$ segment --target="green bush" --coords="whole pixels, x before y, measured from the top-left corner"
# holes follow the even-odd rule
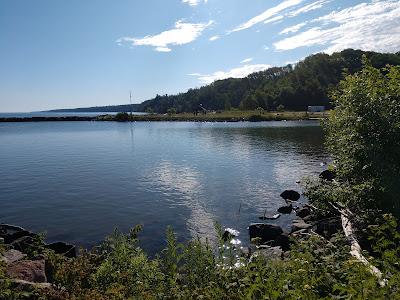
[[[327,146],[333,156],[336,169],[340,180],[349,182],[353,189],[362,189],[364,184],[368,190],[363,199],[359,198],[358,205],[365,208],[380,208],[400,215],[400,203],[398,195],[398,189],[400,182],[400,67],[388,67],[380,70],[371,66],[364,60],[364,68],[360,72],[353,75],[349,75],[340,83],[338,88],[331,95],[335,109],[330,113],[328,121],[324,125],[327,135]]]
[[[119,112],[121,113],[117,113],[115,117],[115,120],[120,122],[124,122],[129,121],[130,117],[128,113],[124,112]]]

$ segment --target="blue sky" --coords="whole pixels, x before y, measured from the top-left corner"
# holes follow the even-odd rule
[[[400,52],[400,1],[312,0],[151,0],[84,0],[1,0],[0,8],[0,112],[12,112],[120,104],[129,103],[129,90],[133,90],[135,103],[139,103],[158,94],[172,94],[228,77],[242,77],[251,72],[295,62],[310,54],[323,51],[328,53],[350,47],[360,49],[387,52]]]

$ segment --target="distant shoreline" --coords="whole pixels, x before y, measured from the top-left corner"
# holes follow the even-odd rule
[[[170,115],[166,114],[129,115],[124,115],[124,118],[118,118],[118,115],[108,115],[110,114],[95,116],[51,116],[47,117],[43,116],[33,117],[0,117],[0,123],[11,122],[46,122],[101,121],[130,122],[128,121],[149,122],[149,121],[160,122],[164,121],[171,122],[241,122],[245,121],[254,122],[270,121],[299,120],[320,120],[326,118],[330,112],[318,112],[310,113],[302,111],[303,112],[267,112],[261,113],[253,111],[224,111],[226,112],[201,114],[195,115],[189,113],[175,114]]]

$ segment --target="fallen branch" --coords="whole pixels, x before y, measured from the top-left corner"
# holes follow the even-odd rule
[[[350,244],[351,248],[350,254],[369,269],[370,273],[377,277],[379,285],[382,287],[386,286],[387,280],[383,276],[382,272],[377,268],[370,263],[362,254],[362,249],[356,238],[350,219],[353,214],[349,209],[345,208],[340,208],[336,206],[332,203],[329,204],[334,208],[340,213],[343,231],[347,239]]]

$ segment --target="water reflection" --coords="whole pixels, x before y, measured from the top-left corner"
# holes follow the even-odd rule
[[[279,195],[283,189],[290,188],[299,189],[295,182],[304,176],[316,174],[324,168],[320,163],[327,160],[321,129],[316,122],[216,123],[158,123],[144,122],[128,123],[73,122],[0,124],[0,166],[0,222],[14,223],[38,231],[46,230],[49,240],[61,240],[86,245],[95,244],[116,227],[126,230],[138,223],[144,223],[143,246],[152,252],[163,247],[166,227],[171,224],[182,239],[195,236],[212,237],[214,232],[213,223],[218,220],[224,227],[231,227],[240,231],[242,242],[249,222],[256,222],[266,209],[271,216],[282,203]],[[277,220],[277,224],[288,224],[289,218],[285,216]]]

